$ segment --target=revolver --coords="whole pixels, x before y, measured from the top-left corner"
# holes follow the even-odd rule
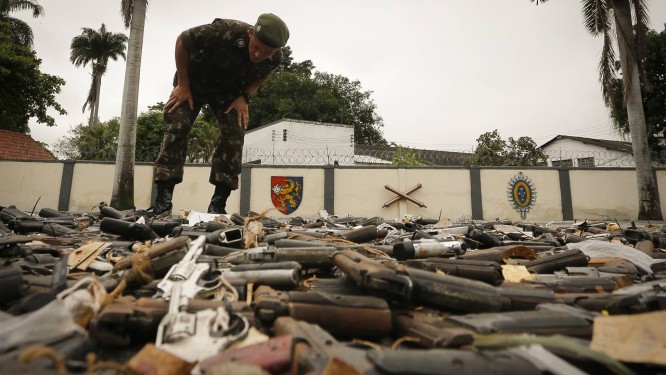
[[[190,243],[188,251],[180,262],[172,266],[170,270],[157,286],[158,291],[155,297],[160,298],[169,299],[172,294],[173,285],[177,283],[182,283],[182,295],[189,298],[194,298],[201,292],[212,291],[222,286],[220,278],[221,272],[214,269],[207,263],[197,263],[197,259],[202,254],[205,244],[206,238],[201,236]]]
[[[234,313],[230,315],[225,308],[221,307],[214,309],[206,309],[193,313],[185,311],[189,299],[182,294],[183,282],[173,282],[171,293],[171,297],[169,305],[169,310],[160,323],[155,343],[157,347],[190,362],[197,362],[212,356],[224,350],[233,343],[246,337],[249,329],[249,323],[246,318]]]

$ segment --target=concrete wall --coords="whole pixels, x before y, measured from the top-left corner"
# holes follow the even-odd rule
[[[518,169],[513,168],[443,167],[437,168],[415,167],[398,168],[383,166],[364,167],[354,166],[333,167],[295,166],[285,167],[244,165],[239,189],[233,192],[227,204],[228,212],[262,211],[273,207],[271,193],[271,176],[289,176],[304,177],[303,198],[299,207],[291,216],[314,217],[322,209],[340,216],[350,215],[372,217],[398,218],[405,214],[414,214],[429,218],[476,219],[492,220],[496,218],[520,219],[520,213],[515,210],[509,200],[509,182],[521,172],[533,184],[536,202],[525,217],[527,221],[598,219],[628,220],[637,218],[638,209],[635,171],[630,168],[601,169],[597,168],[580,169],[535,167]],[[19,209],[30,211],[40,197],[36,210],[46,207],[64,211],[83,212],[95,211],[100,201],[110,202],[115,165],[111,163],[61,161],[33,162],[2,160],[0,164],[0,206],[16,205]],[[186,165],[184,181],[176,187],[173,202],[175,211],[185,209],[205,212],[214,189],[208,181],[210,170],[209,165]],[[153,167],[148,163],[141,163],[135,167],[135,205],[140,208],[147,208],[151,203]],[[402,200],[387,207],[382,206],[397,195],[384,188],[388,185],[403,193],[418,184],[423,186],[409,196],[422,202],[426,207]],[[657,168],[655,172],[664,217],[666,218],[666,168]],[[276,217],[284,216],[274,209],[270,215]]]

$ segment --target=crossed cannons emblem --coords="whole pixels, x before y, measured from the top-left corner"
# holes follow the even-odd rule
[[[394,193],[398,196],[386,202],[383,206],[384,208],[388,207],[394,203],[404,199],[409,201],[417,205],[422,208],[426,208],[426,205],[422,202],[415,199],[409,196],[409,195],[422,187],[421,182],[415,186],[407,190],[406,192],[402,193],[396,189],[388,185],[384,185],[385,189]]]

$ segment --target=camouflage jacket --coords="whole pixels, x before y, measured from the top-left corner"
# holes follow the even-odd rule
[[[258,79],[266,78],[281,62],[282,54],[279,49],[270,57],[258,63],[252,63],[249,58],[249,36],[247,32],[250,25],[241,21],[222,19],[217,18],[210,24],[192,28],[181,33],[181,39],[185,48],[190,52],[190,63],[189,67],[191,92],[195,95],[229,95],[234,97],[250,84]]]

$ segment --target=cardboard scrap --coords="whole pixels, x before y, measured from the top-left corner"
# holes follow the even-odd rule
[[[531,279],[535,279],[536,275],[530,273],[525,266],[521,265],[502,265],[502,271],[504,279],[509,282],[520,282],[524,279],[530,280]]]
[[[626,315],[603,316],[595,318],[593,328],[593,336],[590,348],[604,353],[617,360],[626,362],[647,363],[659,365],[666,365],[666,320],[666,311],[658,311],[649,313]]]
[[[86,270],[88,267],[102,251],[112,244],[109,242],[90,241],[69,254],[67,265],[71,268],[74,269]]]

